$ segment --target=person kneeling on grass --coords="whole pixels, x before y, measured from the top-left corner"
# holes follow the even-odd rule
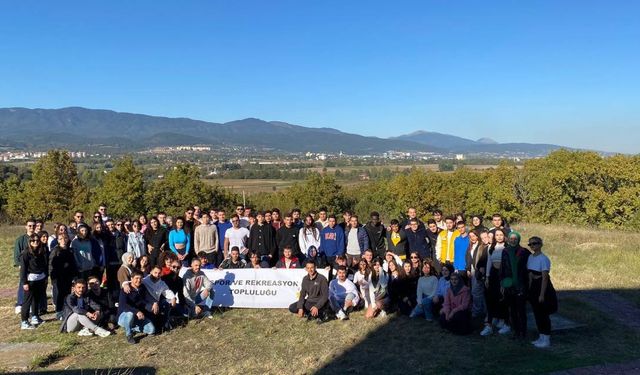
[[[133,335],[136,332],[142,332],[145,334],[150,335],[155,333],[155,327],[151,320],[146,316],[150,314],[151,305],[147,304],[147,298],[148,292],[146,288],[142,283],[143,275],[140,271],[134,270],[131,275],[131,280],[128,286],[129,291],[127,293],[124,289],[120,291],[118,311],[118,325],[123,328],[128,343],[135,344],[136,342]]]
[[[440,315],[440,320],[441,326],[455,334],[464,335],[470,333],[472,329],[471,324],[471,300],[469,287],[465,286],[459,273],[455,272],[450,275],[450,287],[445,295],[444,302]]]
[[[98,326],[101,316],[100,305],[91,300],[87,294],[87,287],[86,282],[82,279],[78,279],[74,281],[72,288],[72,293],[65,298],[63,317],[63,322],[60,329],[60,333],[66,333],[78,331],[78,336],[92,336],[94,333],[101,337],[106,337],[110,335],[110,332]]]
[[[351,310],[358,305],[359,300],[358,291],[354,283],[347,278],[347,270],[345,266],[339,266],[336,279],[332,280],[329,286],[329,302],[332,309],[338,319],[342,320],[346,320]]]
[[[209,279],[200,268],[202,263],[199,259],[194,258],[191,263],[191,269],[187,270],[183,276],[184,286],[183,292],[185,297],[185,301],[188,309],[189,316],[194,318],[203,317],[212,318],[211,311],[213,304],[213,285]]]
[[[297,313],[298,317],[302,318],[306,316],[308,320],[317,319],[318,325],[328,320],[327,310],[329,295],[327,278],[317,272],[316,266],[313,261],[308,261],[305,265],[305,269],[307,274],[302,281],[300,293],[298,301],[289,306],[289,311],[293,313]]]

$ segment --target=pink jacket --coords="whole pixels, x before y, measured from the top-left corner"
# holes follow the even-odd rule
[[[445,296],[442,310],[445,315],[454,314],[457,312],[465,310],[470,308],[471,302],[470,291],[467,286],[463,286],[458,295],[454,295],[452,289],[449,287]]]

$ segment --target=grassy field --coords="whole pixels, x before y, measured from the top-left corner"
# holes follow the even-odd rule
[[[213,185],[218,185],[240,194],[244,191],[248,194],[262,192],[269,192],[280,191],[292,186],[292,185],[298,181],[291,180],[269,179],[202,179],[207,183]]]
[[[488,374],[503,373],[519,373],[532,374],[594,364],[618,362],[640,358],[640,333],[630,329],[576,297],[574,291],[585,290],[613,290],[640,305],[640,251],[636,245],[640,240],[640,234],[598,230],[565,226],[554,227],[530,224],[516,225],[525,239],[532,235],[539,235],[545,239],[545,251],[552,260],[552,278],[557,288],[566,291],[560,305],[560,314],[587,326],[553,335],[553,350],[535,350],[530,345],[495,336],[483,339],[476,334],[468,337],[456,337],[444,332],[436,325],[394,316],[367,322],[362,313],[354,313],[350,321],[333,321],[320,326],[300,320],[283,310],[231,310],[210,320],[193,322],[184,328],[146,339],[136,346],[126,345],[121,333],[105,339],[57,334],[57,322],[49,322],[32,332],[20,332],[18,317],[13,314],[13,293],[16,282],[16,273],[12,266],[12,241],[19,232],[18,228],[0,228],[0,268],[0,290],[4,291],[0,304],[0,341],[7,343],[31,342],[56,343],[59,347],[54,353],[46,356],[33,352],[32,372],[43,370],[133,368],[146,366],[162,374],[223,373],[235,374],[274,373],[391,373],[406,372],[419,373],[434,372]]]

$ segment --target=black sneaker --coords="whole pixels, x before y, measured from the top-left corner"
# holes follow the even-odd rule
[[[136,340],[135,340],[133,335],[129,335],[128,337],[127,335],[127,342],[130,344],[136,344]]]

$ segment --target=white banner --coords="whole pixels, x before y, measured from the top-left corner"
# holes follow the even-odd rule
[[[214,306],[250,308],[288,308],[291,303],[298,301],[302,279],[308,273],[303,269],[266,269],[240,269],[218,270],[204,269],[202,270],[213,283],[215,292],[214,301]],[[188,268],[181,268],[180,276],[184,275]],[[324,270],[317,270],[326,277],[328,272]]]

